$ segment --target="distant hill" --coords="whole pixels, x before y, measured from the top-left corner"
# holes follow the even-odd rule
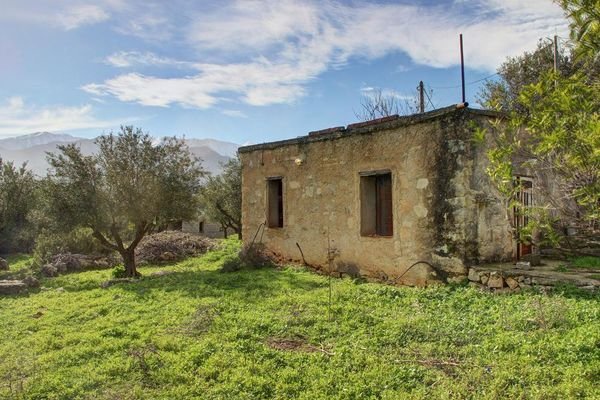
[[[35,133],[4,139],[0,139],[0,148],[6,150],[22,150],[41,145],[46,145],[52,143],[66,143],[76,141],[81,139],[67,134],[55,134],[48,132],[37,132]]]
[[[30,169],[38,176],[45,176],[49,166],[46,160],[46,152],[57,152],[57,145],[68,143],[76,143],[86,156],[98,151],[93,139],[80,138],[65,134],[57,134],[46,132],[40,132],[31,134],[5,139],[0,139],[0,158],[13,162],[18,165],[27,162]],[[214,175],[219,174],[222,169],[221,164],[226,162],[236,154],[239,145],[229,142],[221,141],[214,139],[185,139],[192,153],[203,160],[201,165],[209,172]]]

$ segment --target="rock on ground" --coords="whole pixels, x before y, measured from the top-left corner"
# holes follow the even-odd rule
[[[5,259],[1,258],[0,259],[0,270],[9,270],[9,265],[7,261]]]
[[[23,282],[19,280],[2,280],[0,283],[0,295],[4,295],[17,294],[27,289],[27,285]]]

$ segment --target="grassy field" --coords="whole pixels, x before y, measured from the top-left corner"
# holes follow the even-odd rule
[[[224,259],[235,252],[238,244],[231,240],[220,250],[170,266],[140,268],[145,277],[141,281],[100,288],[100,283],[110,278],[110,271],[94,271],[72,274],[41,281],[44,289],[22,296],[0,298],[0,399],[256,399],[271,398],[334,399],[471,398],[475,399],[522,398],[545,399],[600,398],[600,305],[598,296],[567,291],[549,296],[532,292],[498,296],[459,286],[422,289],[393,287],[333,278],[331,312],[329,316],[329,279],[299,268],[269,269],[224,273],[218,271]]]

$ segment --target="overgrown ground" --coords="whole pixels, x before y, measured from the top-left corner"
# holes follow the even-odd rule
[[[331,322],[328,315],[328,279],[298,268],[272,269],[226,273],[217,271],[225,258],[236,251],[237,243],[229,240],[225,249],[167,267],[145,267],[140,270],[145,276],[140,282],[100,288],[100,283],[110,278],[110,271],[89,271],[41,281],[47,289],[21,296],[0,298],[0,398],[55,399],[224,399],[301,398],[305,399],[496,398],[600,398],[600,305],[598,296],[568,291],[550,296],[533,292],[508,295],[493,295],[465,287],[397,288],[348,280],[332,280]],[[172,274],[150,276],[159,269]]]

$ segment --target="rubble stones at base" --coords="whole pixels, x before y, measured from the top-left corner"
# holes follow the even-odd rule
[[[488,282],[489,278],[489,274],[485,273],[486,274],[482,273],[480,275],[480,280],[483,285],[486,285]]]
[[[0,258],[0,270],[6,271],[9,270],[9,263],[5,260],[6,259]]]
[[[518,281],[511,277],[507,277],[505,280],[506,283],[511,290],[517,288],[519,285]]]
[[[479,272],[474,269],[475,268],[470,268],[468,274],[468,280],[474,282],[479,282],[480,280],[480,276]]]
[[[489,278],[487,282],[487,286],[491,288],[502,288],[504,285],[504,280],[502,276],[496,272],[491,272]]]

